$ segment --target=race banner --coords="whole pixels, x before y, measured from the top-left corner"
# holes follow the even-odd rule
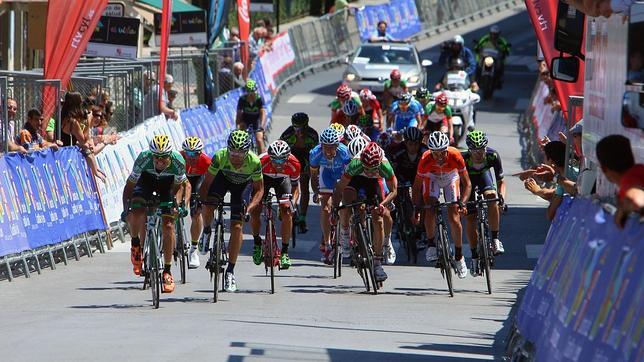
[[[385,4],[364,6],[356,11],[355,17],[361,40],[366,41],[376,33],[378,21],[384,21],[387,23],[387,33],[397,40],[404,40],[414,35],[422,30],[422,24],[420,20],[416,4],[414,0],[393,0]]]
[[[237,8],[238,20],[240,35],[240,39],[242,43],[241,52],[241,60],[245,67],[250,68],[249,59],[249,50],[248,45],[250,34],[250,21],[249,6],[250,0],[237,0]]]
[[[75,235],[88,231],[106,229],[101,214],[98,195],[93,185],[91,173],[85,160],[77,147],[66,147],[54,152],[50,149],[22,155],[14,153],[7,154],[0,159],[0,171],[2,175],[0,182],[0,204],[2,208],[0,212],[0,229],[4,237],[0,238],[0,256],[29,249],[33,249],[71,239]]]
[[[191,46],[206,45],[208,41],[205,11],[178,12],[172,13],[169,41],[169,46],[180,47]],[[154,16],[155,34],[160,37],[162,33],[161,28],[163,15],[156,12]]]
[[[137,59],[138,46],[139,28],[140,20],[135,18],[114,17],[108,16],[102,16],[99,21],[86,48],[85,54],[91,56],[130,59]]]
[[[541,254],[518,310],[517,323],[521,336],[535,345],[536,360],[551,360],[554,355],[561,361],[640,361],[644,351],[641,341],[642,315],[642,274],[639,268],[644,258],[644,227],[635,219],[630,219],[623,231],[615,226],[612,215],[603,210],[601,205],[589,198],[572,198],[566,197],[560,206],[549,231]]]
[[[295,63],[295,53],[292,47],[290,37],[288,32],[282,32],[273,38],[271,50],[263,50],[259,53],[259,57],[262,67],[264,79],[267,85],[271,90],[275,90],[276,88],[275,80],[279,74],[287,68]]]

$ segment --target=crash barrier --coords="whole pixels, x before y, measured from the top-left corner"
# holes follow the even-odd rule
[[[461,0],[457,1],[451,0],[416,0],[417,9],[420,19],[424,24],[424,30],[429,30],[436,27],[453,23],[456,23],[475,16],[478,14],[481,16],[487,15],[509,6],[518,5],[523,5],[524,1],[518,0],[506,0],[502,1],[496,0]]]
[[[25,154],[11,153],[0,158],[0,265],[5,265],[11,279],[11,264],[15,262],[23,263],[23,273],[29,274],[28,259],[34,259],[40,272],[39,254],[45,252],[50,256],[49,265],[54,264],[51,246],[85,233],[106,228],[100,208],[99,198],[91,173],[85,160],[77,147],[65,147],[55,151],[49,149]],[[87,253],[92,254],[89,247]],[[98,249],[102,249],[102,242]]]
[[[385,4],[364,6],[355,12],[355,18],[360,34],[361,41],[367,41],[375,32],[378,22],[383,21],[387,22],[387,34],[391,35],[394,39],[407,39],[421,31],[422,26],[416,4],[413,0],[393,0]]]
[[[644,354],[644,346],[641,342],[642,327],[643,279],[639,267],[644,257],[644,226],[636,219],[630,219],[623,230],[617,228],[610,213],[605,210],[601,204],[589,198],[568,198],[564,199],[551,226],[536,267],[518,309],[513,332],[509,342],[509,353],[514,357],[529,357],[521,360],[554,361],[641,361]]]

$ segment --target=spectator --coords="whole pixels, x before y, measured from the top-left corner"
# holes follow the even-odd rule
[[[80,93],[76,92],[67,92],[65,96],[61,112],[62,125],[61,126],[62,142],[64,146],[79,146],[83,155],[86,159],[94,176],[105,182],[106,178],[105,173],[98,168],[96,160],[94,156],[94,144],[89,132],[90,127],[89,122],[90,112],[83,108],[83,102]]]
[[[41,135],[43,119],[41,112],[37,109],[30,109],[27,114],[27,120],[19,134],[16,138],[16,142],[29,151],[39,150],[51,147],[52,149],[57,150],[59,146],[55,143],[49,142],[43,139]]]
[[[219,94],[223,94],[233,89],[233,65],[231,57],[225,56],[223,60],[218,72]]]
[[[175,89],[170,89],[168,92],[168,106],[169,108],[174,110],[175,108],[175,106],[173,104],[174,100],[176,99],[178,95],[178,91],[174,90]]]
[[[636,164],[633,155],[629,139],[621,135],[610,135],[599,141],[596,146],[596,155],[600,165],[602,172],[610,182],[618,186],[617,197],[617,211],[615,215],[615,221],[618,227],[623,228],[627,218],[630,213],[637,213],[644,216],[644,164]]]
[[[234,62],[241,61],[241,56],[240,51],[241,41],[239,33],[239,29],[236,27],[232,27],[230,30],[228,40],[224,43],[224,47],[230,49],[230,50],[225,51],[225,55],[231,57]]]
[[[395,40],[391,35],[386,32],[387,30],[387,23],[382,20],[377,23],[377,29],[375,33],[371,36],[369,40],[373,42],[382,41],[393,41]]]
[[[264,43],[264,39],[266,36],[266,28],[262,27],[256,27],[253,31],[252,35],[249,40],[249,48],[251,59],[254,59],[258,54],[261,48]]]
[[[94,154],[98,154],[106,145],[111,144],[115,144],[120,137],[115,134],[108,134],[109,130],[108,123],[105,117],[104,112],[104,108],[99,105],[92,108],[91,125],[90,133],[92,137],[94,145]]]
[[[7,98],[7,107],[8,119],[6,125],[4,121],[0,122],[0,147],[0,152],[4,152],[5,148],[5,136],[7,140],[7,150],[10,152],[18,152],[24,154],[28,152],[25,148],[15,142],[15,130],[16,124],[15,120],[18,108],[16,100],[12,98]]]
[[[569,188],[571,183],[574,190],[574,181],[576,181],[578,171],[577,171],[570,167],[571,172],[569,175],[572,181],[566,177],[565,167],[566,145],[560,141],[552,141],[544,146],[544,151],[547,165],[553,168],[556,179],[557,186],[546,213],[549,220],[553,220],[555,215],[564,195],[569,193],[564,190]]]
[[[143,106],[145,119],[152,117],[160,113],[158,111],[159,88],[156,77],[156,73],[152,71],[146,70],[143,74],[143,88],[142,92],[137,88],[135,89],[137,102],[138,107]]]
[[[274,35],[274,31],[272,27],[268,27],[267,29],[266,27],[266,34],[264,38],[264,43],[262,47],[263,51],[272,51],[272,47]]]
[[[245,86],[246,82],[246,79],[244,75],[244,67],[243,63],[239,62],[235,62],[233,65],[233,73],[232,71],[233,77],[233,88],[237,88]]]
[[[178,115],[176,111],[169,107],[169,101],[168,92],[172,89],[174,82],[173,76],[169,74],[165,75],[163,90],[163,98],[161,104],[161,110],[160,108],[161,113],[165,115],[166,117],[174,120],[178,120]]]

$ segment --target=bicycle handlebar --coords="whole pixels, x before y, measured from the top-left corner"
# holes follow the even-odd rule
[[[441,208],[445,208],[452,205],[461,205],[461,202],[459,201],[451,201],[453,202],[448,202],[433,204],[425,205],[424,204],[423,209],[430,209],[435,208],[433,209]]]
[[[498,198],[488,199],[482,199],[470,201],[467,202],[467,205],[472,205],[472,206],[481,204],[486,203],[501,202],[505,201],[501,198],[500,198],[496,197]]]

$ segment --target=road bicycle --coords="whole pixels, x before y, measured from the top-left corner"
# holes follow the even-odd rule
[[[414,225],[410,223],[411,217],[411,213],[413,213],[413,206],[409,191],[412,183],[406,182],[398,185],[398,190],[396,198],[396,226],[398,238],[401,245],[407,254],[408,262],[415,264],[417,263],[417,254],[418,252],[416,242],[418,234],[418,228]]]
[[[186,283],[186,275],[188,252],[189,249],[188,240],[185,235],[185,223],[183,217],[180,215],[176,220],[175,228],[176,230],[176,236],[175,249],[173,253],[173,257],[175,264],[179,266],[181,277],[181,283],[184,284]],[[183,209],[185,206],[182,204],[180,208]]]
[[[275,227],[275,221],[273,204],[272,199],[275,195],[269,192],[266,192],[262,201],[262,212],[266,226],[265,229],[265,236],[262,242],[262,255],[266,273],[267,276],[270,270],[271,295],[275,293],[275,268],[281,269],[280,262],[281,250],[277,242]]]
[[[219,291],[223,291],[224,281],[225,275],[223,267],[228,263],[228,255],[226,245],[224,241],[224,221],[223,217],[226,213],[223,207],[230,207],[230,203],[222,202],[217,203],[211,202],[205,202],[204,205],[215,205],[215,217],[211,225],[211,236],[205,243],[209,251],[209,257],[205,267],[210,272],[210,279],[213,284],[213,303],[217,303]],[[211,237],[213,242],[211,246],[210,239]]]
[[[454,296],[453,287],[453,270],[455,273],[455,260],[453,251],[451,247],[447,225],[444,219],[442,210],[452,205],[459,204],[459,201],[453,202],[440,203],[433,205],[424,206],[426,210],[432,208],[436,210],[436,239],[437,255],[438,259],[435,266],[441,269],[441,274],[447,283],[449,293],[452,298]]]
[[[468,202],[468,205],[472,205],[476,206],[477,212],[477,232],[478,236],[477,240],[478,262],[475,266],[476,270],[471,271],[473,275],[479,275],[484,274],[486,279],[488,294],[492,294],[492,283],[490,270],[494,263],[494,257],[492,241],[488,220],[488,204],[495,202],[502,202],[501,198],[486,199],[483,194],[479,193],[477,188],[475,190],[475,200]]]

